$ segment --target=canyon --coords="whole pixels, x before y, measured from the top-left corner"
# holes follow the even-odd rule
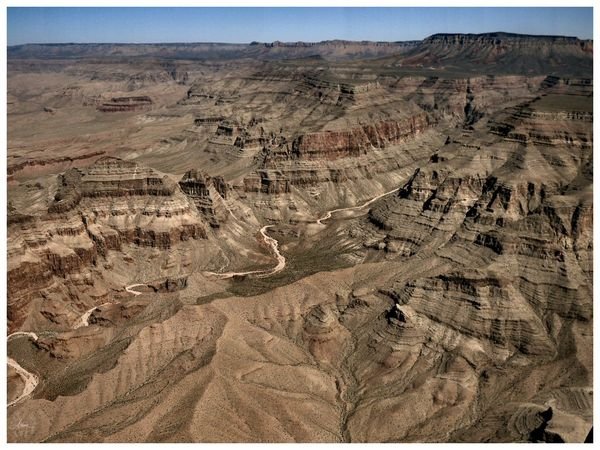
[[[585,442],[593,424],[593,42],[570,37],[490,34],[436,34],[421,41],[216,44],[31,44],[8,47],[7,264],[7,429],[10,442]]]

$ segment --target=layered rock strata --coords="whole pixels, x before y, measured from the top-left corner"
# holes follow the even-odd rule
[[[327,131],[302,135],[294,140],[287,154],[279,151],[273,153],[273,159],[286,158],[306,160],[317,159],[323,159],[328,160],[347,157],[355,157],[366,153],[372,149],[379,149],[396,144],[416,135],[425,130],[430,124],[429,118],[425,113],[405,120],[380,122],[342,131]]]
[[[591,101],[589,96],[572,95],[566,96],[549,95],[549,96],[539,97],[532,101],[521,104],[513,108],[499,118],[490,122],[490,131],[503,137],[507,140],[516,142],[526,145],[546,145],[559,147],[563,145],[576,146],[584,148],[591,148],[592,141],[591,130],[588,124],[593,121],[593,112],[589,109]],[[572,103],[573,107],[566,111],[557,110],[554,105],[560,102]]]
[[[223,201],[227,196],[228,187],[222,176],[210,177],[204,172],[193,169],[184,174],[179,183],[181,189],[194,203],[199,212],[201,212],[212,227],[217,228],[228,219],[229,213]]]
[[[58,280],[82,276],[82,283],[90,283],[89,272],[110,250],[120,250],[123,245],[130,244],[167,249],[182,241],[190,239],[204,239],[207,235],[205,220],[199,215],[195,207],[175,182],[135,163],[112,158],[104,157],[86,169],[72,169],[59,176],[58,190],[46,216],[15,219],[10,222],[8,281],[8,299],[10,306],[9,323],[16,327],[23,321],[30,300]]]
[[[102,103],[96,108],[102,112],[125,112],[142,111],[152,108],[153,102],[151,98],[147,96],[135,96],[133,97],[118,97],[112,98],[107,102]]]
[[[256,174],[244,178],[244,190],[247,192],[251,192],[271,194],[281,194],[290,192],[290,181],[282,172],[274,170],[259,170]]]

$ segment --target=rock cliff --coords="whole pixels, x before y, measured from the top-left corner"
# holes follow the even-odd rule
[[[197,209],[202,213],[209,224],[213,227],[217,228],[229,218],[229,212],[224,204],[223,200],[227,198],[227,184],[221,176],[211,177],[204,172],[193,169],[184,174],[179,183],[181,189],[194,203]]]
[[[10,306],[9,323],[12,328],[18,327],[25,318],[30,300],[59,279],[59,284],[80,277],[84,283],[89,283],[89,272],[113,250],[121,250],[122,246],[130,244],[166,249],[189,239],[203,239],[207,237],[206,222],[174,181],[151,170],[135,163],[105,156],[86,169],[72,169],[59,176],[58,189],[46,215],[25,220],[12,220],[10,225],[8,281],[8,299]]]

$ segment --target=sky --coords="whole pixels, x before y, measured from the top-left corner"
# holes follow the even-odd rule
[[[150,8],[146,7],[128,8],[31,8],[9,7],[7,16],[8,24],[8,46],[29,43],[157,43],[180,42],[223,42],[238,43],[284,41],[317,41],[333,39],[387,41],[419,40],[436,33],[478,33],[500,31],[530,34],[547,34],[574,36],[590,40],[593,36],[593,8],[587,8],[306,8]]]

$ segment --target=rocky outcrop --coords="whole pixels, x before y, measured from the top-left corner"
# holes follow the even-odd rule
[[[222,201],[227,197],[228,187],[223,177],[219,176],[215,177],[211,177],[202,171],[193,169],[186,172],[179,183],[181,189],[194,203],[199,212],[201,212],[212,227],[217,228],[228,219],[228,212]]]
[[[590,200],[559,194],[556,185],[503,179],[462,174],[444,175],[440,169],[419,169],[399,192],[397,197],[384,200],[370,210],[369,220],[385,233],[385,237],[379,241],[388,252],[404,257],[418,255],[425,257],[435,254],[467,267],[480,264],[484,260],[510,264],[520,276],[511,279],[514,287],[536,310],[570,319],[589,320],[588,280],[590,271],[591,233]],[[585,231],[578,227],[580,222]]]
[[[491,179],[481,197],[468,213],[464,226],[467,231],[463,238],[472,239],[473,245],[491,250],[497,255],[494,259],[515,261],[520,277],[516,284],[526,299],[539,310],[555,313],[566,318],[581,320],[589,320],[589,305],[587,281],[590,271],[592,243],[590,239],[592,229],[590,216],[583,220],[585,232],[575,225],[584,211],[590,211],[590,200],[560,195],[547,186],[530,183],[501,183],[495,179]]]
[[[132,97],[115,97],[110,99],[110,101],[103,103],[97,106],[97,110],[104,112],[126,112],[141,111],[149,109],[152,107],[153,103],[152,99],[147,96],[134,96]]]
[[[515,101],[523,101],[537,94],[545,78],[544,76],[506,75],[496,75],[483,76],[479,75],[456,78],[446,78],[434,75],[427,77],[406,77],[393,84],[393,92],[413,101],[438,121],[450,120],[458,125],[469,127],[486,116],[490,116],[503,107],[506,102]]]
[[[115,158],[102,158],[93,165],[81,172],[81,180],[72,188],[82,194],[78,207],[87,226],[95,225],[116,230],[123,241],[153,247],[168,248],[180,241],[207,237],[204,221],[199,217],[187,198],[176,183],[167,176],[162,176],[151,169],[126,161]]]
[[[223,176],[213,176],[212,179],[213,185],[217,191],[223,199],[227,199],[229,190],[228,184],[226,182]]]
[[[98,160],[84,172],[81,182],[82,197],[122,197],[139,195],[144,196],[173,196],[178,186],[168,176],[161,176],[151,169],[141,166],[134,162],[122,160],[118,158],[105,157]]]
[[[294,88],[294,95],[304,96],[310,98],[317,99],[320,104],[343,106],[354,104],[359,98],[363,98],[382,88],[377,81],[373,82],[351,83],[328,79],[314,75],[308,76],[303,76]]]
[[[413,175],[399,191],[395,197],[373,207],[369,212],[368,218],[375,225],[386,232],[384,247],[393,252],[403,256],[411,256],[443,244],[451,238],[456,229],[462,222],[470,207],[479,197],[485,182],[484,176],[478,173],[464,174],[454,174],[440,162],[427,167],[417,169]]]
[[[149,283],[148,286],[154,290],[154,292],[166,293],[175,292],[186,288],[188,284],[188,276],[182,277],[167,278],[164,280],[153,283]]]
[[[47,217],[34,219],[28,222],[10,225],[10,237],[7,244],[8,258],[7,288],[9,309],[9,327],[15,329],[28,318],[28,312],[31,302],[44,296],[44,290],[53,286],[57,279],[68,280],[73,274],[85,274],[86,270],[95,265],[98,259],[97,248],[87,234],[86,228],[79,216],[71,216],[58,221]],[[85,276],[78,280],[73,280],[72,285],[86,283]]]
[[[290,181],[280,171],[270,170],[260,170],[254,175],[243,178],[245,192],[253,192],[271,194],[281,194],[290,192]]]
[[[166,176],[160,176],[151,169],[139,166],[135,163],[111,157],[104,157],[99,159],[91,166],[85,169],[72,169],[59,176],[59,188],[53,202],[49,208],[49,212],[64,212],[74,208],[84,198],[120,197],[137,196],[158,196],[168,197],[174,195],[177,185]]]
[[[589,285],[591,241],[591,198],[584,194],[563,193],[564,188],[556,178],[531,174],[543,168],[528,167],[509,171],[499,170],[497,176],[479,177],[474,185],[467,174],[461,173],[459,185],[472,186],[465,191],[451,190],[442,195],[444,185],[453,186],[456,175],[446,176],[443,183],[433,182],[432,169],[421,169],[403,188],[396,199],[388,199],[370,210],[370,220],[385,232],[384,247],[405,256],[418,254],[425,258],[433,253],[455,264],[469,268],[480,267],[484,264],[494,268],[500,278],[509,280],[512,287],[535,311],[544,316],[555,314],[566,320],[588,321],[590,308]],[[579,227],[580,220],[585,231]]]
[[[300,142],[308,142],[301,139],[296,140],[297,152],[293,152],[287,140],[278,140],[275,145],[267,144],[255,158],[260,168],[257,173],[245,177],[244,188],[247,192],[286,192],[292,186],[303,188],[321,183],[340,183],[373,179],[387,172],[410,173],[413,169],[409,167],[417,160],[431,157],[431,149],[442,144],[443,140],[435,131],[428,128],[411,136],[400,140],[378,141],[374,138],[370,142],[362,127],[356,136],[346,132],[327,132],[311,133],[307,139],[318,143],[300,152]]]
[[[217,128],[216,132],[216,135],[221,136],[226,136],[231,137],[237,129],[234,124],[224,123],[220,123]]]
[[[217,124],[225,120],[225,118],[221,116],[204,116],[202,117],[196,117],[194,120],[194,125],[199,126]],[[188,98],[189,96],[191,94],[188,94]]]
[[[48,211],[50,213],[63,213],[73,209],[78,205],[81,200],[82,196],[80,187],[82,175],[80,171],[76,169],[71,169],[58,176],[58,186],[53,203],[49,206]]]
[[[365,247],[385,250],[388,258],[439,258],[464,271],[460,277],[469,278],[473,270],[487,269],[509,290],[493,294],[489,298],[502,298],[509,291],[516,301],[534,310],[541,317],[557,316],[564,320],[585,323],[590,320],[592,203],[591,193],[592,179],[589,163],[588,147],[574,142],[551,145],[510,146],[504,141],[490,143],[488,147],[471,146],[467,140],[461,143],[447,142],[440,154],[415,171],[396,195],[381,200],[370,209],[368,220],[378,231],[365,239]],[[436,281],[429,279],[401,285],[407,292],[416,292],[449,281],[438,277]],[[554,127],[577,128],[591,136],[590,122],[584,121],[573,124],[559,120]],[[430,298],[438,298],[445,289],[454,290],[451,282]],[[542,340],[551,340],[553,326],[546,324],[550,330]],[[543,105],[547,109],[554,99],[548,98]],[[503,160],[496,159],[498,154],[505,155]]]

